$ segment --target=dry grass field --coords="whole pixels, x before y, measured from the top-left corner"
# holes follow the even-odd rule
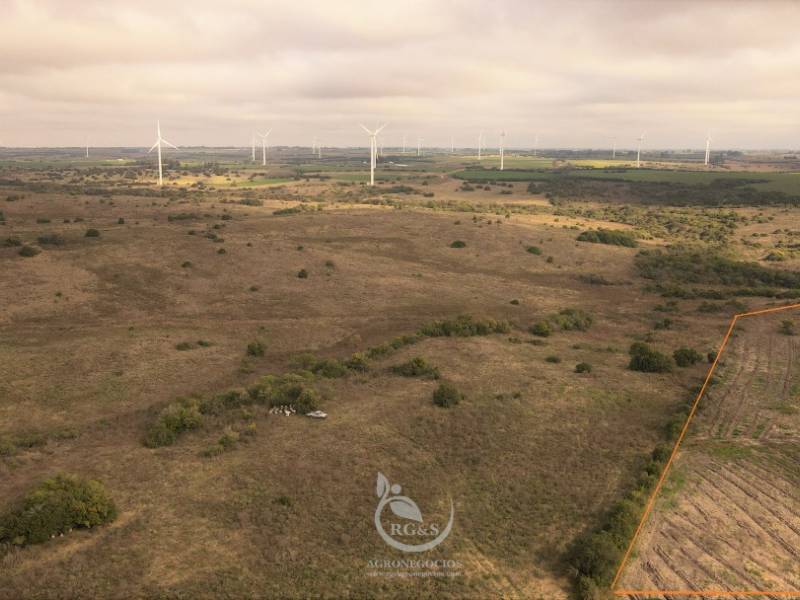
[[[115,182],[113,196],[36,187],[47,171],[6,172],[29,180],[29,186],[0,187],[0,197],[23,195],[2,205],[0,243],[10,236],[43,249],[36,257],[21,257],[16,246],[0,247],[0,498],[8,507],[40,481],[61,471],[102,481],[118,506],[119,518],[102,528],[75,531],[42,544],[11,548],[0,559],[0,598],[411,597],[568,599],[574,584],[569,555],[576,538],[601,525],[608,510],[630,489],[667,426],[705,373],[705,362],[659,375],[628,370],[630,344],[644,340],[668,354],[688,343],[704,355],[718,346],[733,308],[720,302],[718,312],[698,311],[702,299],[666,300],[646,288],[633,263],[639,249],[575,241],[580,230],[597,226],[633,231],[629,223],[557,213],[543,196],[528,194],[524,182],[464,194],[461,181],[435,173],[424,187],[439,204],[426,209],[424,197],[384,191],[378,204],[332,181],[297,181],[254,188],[226,187],[159,196],[147,180],[139,183],[150,195],[126,194],[122,176],[98,174],[93,181]],[[342,360],[432,323],[464,315],[509,321],[510,331],[475,337],[428,337],[371,360],[368,369],[318,381],[327,420],[270,414],[265,406],[239,407],[208,418],[169,446],[151,449],[142,440],[161,410],[179,397],[205,398],[295,369],[301,354]],[[369,560],[404,557],[381,541],[372,522],[377,472],[399,482],[427,513],[446,516],[446,496],[455,502],[455,526],[449,538],[426,557],[457,560],[463,565],[456,577],[392,578],[371,575]],[[737,377],[735,353],[726,358],[727,380],[773,387],[767,372],[756,374],[756,362],[785,378],[789,339],[772,336],[753,321],[733,346],[749,366]],[[446,410],[430,402],[436,381],[398,376],[390,368],[420,355],[465,395],[458,405]],[[703,458],[709,484],[737,486],[740,478],[763,478],[763,464],[723,454]],[[771,416],[770,427],[742,429],[755,457],[764,455],[787,415],[777,410],[743,407],[730,422]],[[528,327],[565,309],[579,309],[592,317],[592,327],[536,337]],[[211,457],[204,451],[227,431],[248,432],[228,451]],[[766,493],[791,501],[791,470]],[[708,435],[727,444],[735,425],[720,433],[709,422]],[[64,239],[59,245],[37,243],[37,237],[56,234]],[[660,248],[674,239],[643,240],[641,248]],[[247,192],[264,202],[259,206],[238,203]],[[247,345],[261,341],[263,356],[248,355]],[[275,215],[282,208],[318,206],[322,208]],[[765,578],[778,571],[771,562],[761,563]],[[583,361],[592,365],[590,373],[574,372]],[[752,307],[776,300],[746,298]],[[742,473],[721,470],[729,459]],[[471,210],[447,205],[468,200]]]

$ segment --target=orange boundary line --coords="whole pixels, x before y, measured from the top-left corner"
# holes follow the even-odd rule
[[[655,500],[659,493],[695,413],[716,368],[719,360],[728,343],[730,337],[739,318],[793,309],[800,308],[800,303],[736,314],[732,318],[719,349],[700,390],[692,405],[691,409],[656,485],[648,500],[643,514],[635,532],[631,539],[613,580],[610,586],[614,594],[619,596],[636,594],[645,595],[659,594],[663,595],[667,594],[687,596],[726,596],[743,595],[747,596],[766,595],[793,597],[800,597],[800,591],[764,591],[752,590],[738,591],[704,590],[695,591],[689,590],[614,590],[639,536],[652,510]]]

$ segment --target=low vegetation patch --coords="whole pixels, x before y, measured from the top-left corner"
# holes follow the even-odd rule
[[[152,448],[170,445],[175,442],[180,433],[200,427],[203,422],[203,416],[200,411],[200,402],[195,398],[180,398],[162,410],[155,422],[147,431],[144,442],[146,446]]]
[[[466,243],[464,241],[460,240],[456,240],[452,242],[451,241],[450,247],[453,248],[462,248],[466,247]]]
[[[33,246],[23,245],[19,251],[18,254],[23,257],[33,257],[39,254],[41,251],[40,249]]]
[[[598,229],[596,230],[588,230],[581,233],[576,239],[579,241],[629,247],[636,247],[637,243],[635,237],[630,232],[618,230]]]
[[[419,334],[428,337],[464,337],[486,335],[497,333],[508,333],[511,329],[510,325],[507,321],[488,319],[476,319],[468,315],[463,315],[453,319],[435,321],[424,326],[420,329]]]
[[[630,347],[629,353],[631,357],[629,364],[629,370],[651,373],[664,373],[672,371],[673,367],[673,362],[670,357],[653,349],[645,343],[637,342]]]
[[[440,375],[438,369],[434,366],[430,364],[422,357],[415,357],[403,363],[392,367],[392,371],[397,374],[407,377],[417,377],[435,379],[439,379]]]
[[[433,401],[435,405],[445,408],[449,408],[455,406],[463,399],[463,394],[452,384],[447,382],[443,382],[433,391]]]
[[[697,351],[691,348],[685,347],[681,347],[673,352],[673,358],[677,366],[682,367],[686,367],[691,366],[703,360],[703,356]]]

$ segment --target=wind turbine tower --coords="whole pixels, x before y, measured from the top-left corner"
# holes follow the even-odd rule
[[[256,142],[255,139],[255,132],[252,133],[251,142],[251,158],[252,162],[256,162],[255,147]]]
[[[481,151],[483,139],[483,134],[482,130],[479,134],[478,139],[478,160],[481,160]]]
[[[423,139],[420,137],[418,137],[417,144],[417,156],[420,157],[422,156],[422,150],[421,146]]]
[[[612,160],[614,160],[616,156],[616,138],[612,138]]]
[[[503,130],[500,135],[500,145],[499,149],[500,157],[500,171],[504,170],[504,146],[506,133]]]
[[[160,121],[157,121],[157,139],[153,146],[150,149],[148,153],[157,148],[158,164],[158,186],[163,186],[162,148],[162,143],[177,150],[177,146],[162,138],[160,128]]]
[[[88,160],[89,156],[89,145],[88,138],[87,136],[86,143],[85,152],[85,156]]]
[[[402,141],[402,154],[406,154],[406,134],[403,134]]]
[[[711,141],[710,132],[708,132],[706,142],[704,165],[707,166],[709,165],[710,157],[710,143]]]
[[[451,135],[450,146],[450,152],[451,154],[454,153],[454,141],[452,136]]]
[[[370,186],[374,186],[374,173],[377,162],[377,135],[387,125],[385,124],[378,127],[373,131],[370,130],[362,124],[359,125],[366,131],[370,138]]]
[[[262,166],[266,166],[266,159],[267,139],[273,129],[269,129],[265,134],[258,134],[262,141]]]
[[[636,168],[640,168],[640,161],[641,147],[643,142],[645,138],[645,133],[644,131],[638,139],[637,155],[636,164]]]
[[[534,139],[533,156],[535,157],[537,156],[538,148],[538,134],[536,134]]]

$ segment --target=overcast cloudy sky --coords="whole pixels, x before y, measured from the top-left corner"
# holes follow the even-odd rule
[[[309,145],[316,134],[327,145],[366,145],[358,124],[387,120],[385,144],[399,144],[404,132],[410,144],[420,137],[429,145],[474,145],[481,128],[491,146],[505,127],[509,146],[530,146],[538,133],[541,146],[608,147],[615,136],[619,147],[628,146],[646,129],[648,147],[700,147],[709,128],[716,147],[800,147],[800,2],[756,1],[521,1],[309,0],[278,2],[263,0],[0,0],[0,145],[80,146],[87,135],[93,145],[150,145],[155,139],[155,120],[160,117],[165,137],[180,145],[248,145],[253,127],[273,127],[273,144]]]

